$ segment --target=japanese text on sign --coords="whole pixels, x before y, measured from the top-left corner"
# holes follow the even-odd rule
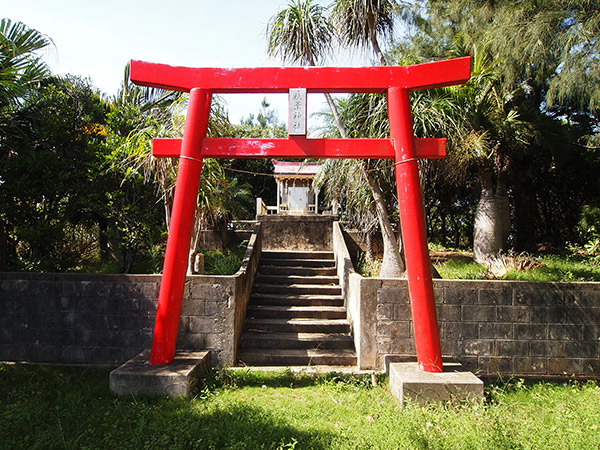
[[[306,102],[307,90],[304,88],[293,88],[289,90],[289,110],[288,133],[290,135],[306,135]]]

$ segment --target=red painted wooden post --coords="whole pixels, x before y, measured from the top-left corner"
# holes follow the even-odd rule
[[[417,154],[413,135],[412,118],[407,88],[389,88],[388,93],[388,111],[390,127],[390,135],[394,143],[395,151],[395,166],[400,218],[411,302],[411,307],[418,364],[420,369],[427,372],[441,372],[443,368],[433,291],[432,278],[426,233],[424,209],[419,179]]]
[[[206,89],[192,89],[190,94],[177,176],[170,224],[158,302],[150,361],[150,365],[165,365],[173,362],[188,263],[190,243],[197,202],[197,197],[202,166],[202,142],[206,134],[212,94]]]

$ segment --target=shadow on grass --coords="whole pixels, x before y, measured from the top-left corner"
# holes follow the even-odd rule
[[[203,399],[200,392],[196,398],[161,398],[149,399],[130,397],[115,398],[108,390],[108,371],[60,367],[18,366],[0,366],[0,441],[5,448],[18,449],[88,448],[151,449],[155,448],[244,449],[327,448],[334,436],[317,430],[298,429],[287,419],[277,416],[266,408],[226,398],[217,390]]]
[[[228,369],[219,372],[215,370],[206,378],[205,382],[208,387],[213,388],[218,386],[243,387],[293,388],[298,388],[326,384],[331,384],[342,383],[346,385],[354,385],[366,388],[371,387],[371,377],[368,375],[359,375],[345,374],[333,372],[318,374],[303,372],[293,372],[288,369],[283,369],[275,372],[245,369]]]

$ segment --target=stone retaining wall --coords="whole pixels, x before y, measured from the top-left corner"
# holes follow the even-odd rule
[[[542,283],[489,281],[433,280],[443,354],[453,357],[478,374],[525,375],[549,377],[570,375],[600,377],[600,283]],[[160,275],[114,275],[1,273],[0,278],[0,360],[61,363],[120,364],[151,345],[160,279]],[[331,237],[349,318],[352,323],[360,368],[383,368],[383,357],[389,354],[414,356],[413,328],[406,280],[365,278],[355,273],[338,224],[334,223]],[[258,226],[251,239],[242,268],[233,276],[192,276],[187,278],[177,346],[183,350],[211,349],[213,364],[234,365],[250,291],[262,247],[262,227]]]
[[[482,374],[551,376],[583,376],[600,377],[599,331],[600,317],[600,283],[545,283],[500,281],[434,280],[434,286],[442,352],[457,359],[471,371]],[[363,287],[376,295],[376,365],[381,368],[383,355],[391,353],[410,355],[415,354],[407,281],[373,279],[366,280]]]
[[[260,215],[256,218],[261,222],[261,226],[263,230],[264,236],[269,236],[264,241],[263,249],[268,250],[331,251],[332,245],[332,224],[336,216],[328,215]]]
[[[547,283],[506,281],[433,280],[442,351],[475,372],[486,375],[560,377],[575,375],[600,378],[600,283]],[[366,278],[355,273],[343,244],[343,234],[338,225],[334,224],[333,239],[334,249],[349,317],[353,325],[360,368],[383,368],[384,356],[390,354],[416,356],[407,280]]]
[[[53,363],[98,364],[120,364],[142,351],[151,347],[160,281],[160,275],[111,275],[0,273],[0,361],[21,361]],[[242,268],[233,276],[208,276],[194,275],[186,279],[177,347],[183,350],[211,350],[213,364],[234,365],[237,346],[252,283],[258,263],[262,235],[258,225],[251,237]]]

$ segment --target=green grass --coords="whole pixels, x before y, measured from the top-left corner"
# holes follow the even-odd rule
[[[238,245],[236,249],[223,251],[207,250],[203,251],[205,267],[205,273],[211,275],[232,275],[236,273],[241,266],[249,241],[245,240]]]
[[[205,273],[211,275],[234,275],[240,267],[243,259],[243,253],[227,251],[224,253],[221,251],[204,251]]]
[[[510,280],[554,282],[573,282],[577,281],[594,282],[600,281],[600,265],[591,259],[580,256],[566,255],[544,255],[534,258],[543,266],[528,270],[511,270],[499,279]],[[443,279],[488,279],[485,267],[465,258],[458,258],[436,263],[435,266]]]
[[[430,244],[430,250],[434,256],[434,260],[438,258],[444,258],[445,260],[433,264],[443,278],[450,279],[492,279],[552,282],[600,282],[600,262],[599,255],[586,249],[570,246],[559,253],[555,254],[530,255],[524,254],[512,254],[504,255],[507,260],[524,260],[539,266],[528,270],[518,270],[514,269],[507,270],[505,274],[499,278],[494,277],[484,266],[476,263],[472,259],[472,253],[454,249],[447,249],[439,245]],[[503,267],[510,269],[510,265]],[[498,257],[497,261],[503,259]],[[526,264],[527,268],[532,266]]]
[[[471,260],[461,258],[459,259],[450,259],[433,265],[438,271],[441,277],[445,279],[485,279],[485,268],[481,265]]]
[[[600,445],[600,388],[594,383],[541,383],[526,385],[521,382],[500,383],[486,387],[487,400],[483,405],[419,408],[413,404],[400,410],[383,379],[376,388],[371,386],[369,377],[295,375],[288,372],[271,373],[225,372],[219,376],[215,371],[193,397],[187,399],[115,397],[108,391],[108,371],[60,367],[0,366],[0,448],[8,449],[282,449],[597,449]]]
[[[581,256],[563,255],[545,255],[536,259],[544,266],[528,271],[510,271],[502,279],[513,280],[542,281],[565,281],[569,282],[578,281],[600,281],[600,264],[591,258]]]

